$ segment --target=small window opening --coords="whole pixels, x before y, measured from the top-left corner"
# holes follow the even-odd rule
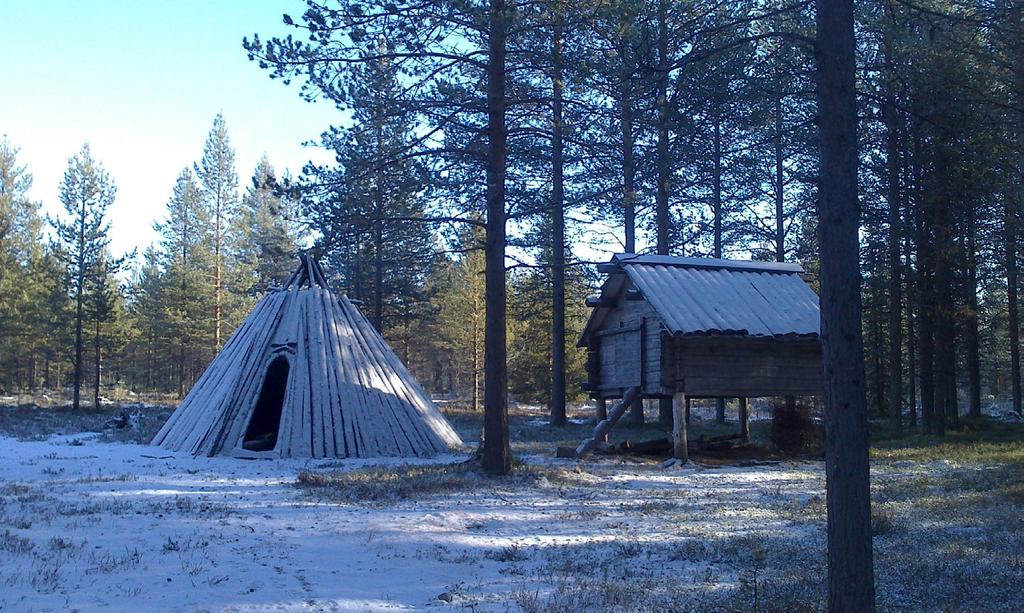
[[[269,451],[276,447],[289,371],[289,361],[282,356],[273,360],[268,367],[258,399],[244,437],[243,448],[252,451]]]

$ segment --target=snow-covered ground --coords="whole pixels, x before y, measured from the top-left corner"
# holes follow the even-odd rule
[[[27,442],[0,436],[0,611],[246,611],[426,609],[543,610],[554,606],[587,605],[575,591],[582,583],[606,592],[616,586],[641,592],[601,596],[603,603],[617,603],[626,608],[646,602],[643,590],[690,588],[688,597],[706,599],[727,591],[731,599],[751,599],[765,556],[807,556],[807,573],[819,574],[823,531],[820,521],[803,521],[800,509],[820,508],[823,482],[819,463],[717,469],[689,468],[661,469],[654,463],[607,460],[575,473],[571,462],[542,458],[525,458],[544,465],[532,479],[489,482],[458,492],[365,504],[324,502],[295,484],[300,470],[347,470],[368,466],[370,462],[260,461],[182,456],[143,445],[102,442],[87,433]],[[463,456],[430,459],[430,463],[459,462]],[[569,479],[548,479],[555,470]]]
[[[0,437],[0,611],[359,611],[392,610],[553,611],[715,610],[744,611],[824,611],[825,549],[824,477],[821,462],[789,462],[758,466],[660,468],[657,461],[616,455],[581,464],[526,452],[553,448],[547,427],[516,426],[522,465],[509,477],[494,479],[475,474],[463,454],[420,461],[284,461],[197,458],[112,439],[114,432],[36,436],[37,423],[7,422],[20,438]],[[875,568],[880,611],[1024,610],[1020,578],[1024,568],[1024,447],[1013,424],[1001,435],[998,423],[989,427],[993,442],[970,442],[970,432],[944,443],[876,448],[872,473]]]

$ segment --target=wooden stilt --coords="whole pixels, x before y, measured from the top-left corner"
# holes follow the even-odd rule
[[[738,398],[739,409],[740,435],[744,441],[749,441],[749,422],[748,403],[747,398],[743,397]]]
[[[628,418],[628,422],[632,424],[637,424],[641,425],[645,423],[644,414],[644,405],[642,396],[637,395],[633,400],[629,408]]]
[[[688,427],[691,421],[691,398],[687,397],[685,400],[685,421]]]
[[[659,399],[659,421],[661,425],[667,427],[672,425],[673,421],[673,401],[671,397],[667,398],[663,397]]]
[[[607,402],[605,398],[602,397],[597,399],[596,406],[596,423],[600,423],[608,419]],[[608,435],[606,432],[600,442],[608,442]]]
[[[684,463],[688,461],[686,407],[689,407],[688,399],[683,392],[678,392],[674,395],[673,402],[673,457]]]

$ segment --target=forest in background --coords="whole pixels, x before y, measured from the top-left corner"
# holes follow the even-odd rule
[[[484,387],[487,118],[487,6],[439,1],[415,5],[344,0],[329,8],[311,2],[300,17],[285,17],[296,38],[244,41],[252,59],[308,97],[326,97],[339,105],[339,124],[325,127],[320,144],[337,154],[334,166],[308,166],[299,177],[278,177],[267,159],[239,182],[226,123],[218,116],[194,166],[183,169],[169,193],[160,242],[131,258],[109,253],[107,208],[116,196],[116,182],[85,147],[71,158],[60,192],[64,213],[47,219],[26,195],[32,172],[17,162],[17,143],[0,143],[0,385],[4,393],[72,389],[77,364],[84,397],[134,392],[182,395],[263,292],[292,271],[296,248],[312,247],[338,288],[356,300],[430,392],[480,406]],[[798,261],[814,276],[817,270],[817,151],[812,6],[810,2],[669,2],[665,0],[548,0],[518,7],[506,30],[506,160],[508,389],[516,400],[549,404],[554,396],[580,400],[583,356],[574,346],[588,312],[583,299],[600,282],[590,262],[611,250]],[[1020,410],[1018,274],[1024,74],[1021,6],[997,2],[877,2],[858,4],[858,77],[863,324],[869,407],[875,414],[926,422],[933,431],[994,399],[1008,399]]]

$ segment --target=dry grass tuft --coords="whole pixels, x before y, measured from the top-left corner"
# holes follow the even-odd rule
[[[407,465],[347,471],[317,472],[305,470],[297,475],[296,485],[318,500],[337,503],[356,504],[393,504],[407,500],[417,500],[460,493],[490,492],[497,488],[561,488],[590,485],[597,481],[597,477],[581,470],[568,470],[563,468],[519,465],[511,475],[502,477],[491,477],[484,475],[472,461],[459,464]]]

